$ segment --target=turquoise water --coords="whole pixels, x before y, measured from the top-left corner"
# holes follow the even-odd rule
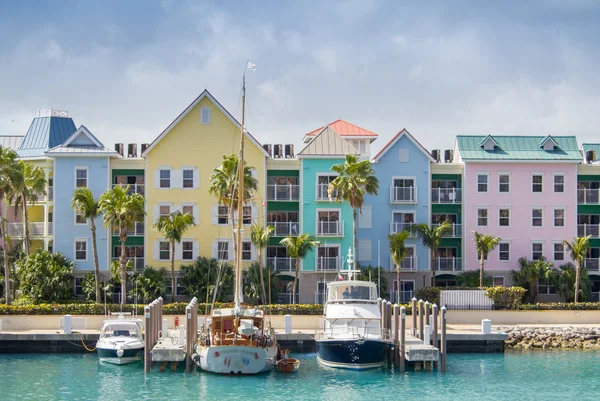
[[[557,399],[598,400],[600,391],[600,352],[554,351],[548,352],[493,354],[450,354],[447,373],[433,372],[409,372],[401,374],[385,369],[359,372],[328,369],[318,366],[315,354],[295,354],[301,361],[300,371],[286,375],[275,371],[259,377],[228,377],[202,373],[160,372],[156,369],[145,377],[141,364],[122,366],[101,366],[95,354],[41,355],[0,355],[0,400],[7,400],[163,400],[228,400],[244,399],[249,400],[270,399],[379,400],[552,400]]]

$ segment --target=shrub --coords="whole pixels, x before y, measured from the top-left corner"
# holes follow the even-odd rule
[[[457,277],[457,280],[460,287],[479,287],[480,279],[480,270],[471,270],[460,273]],[[492,277],[484,276],[484,287],[492,286],[493,281]]]
[[[511,287],[495,286],[497,287],[490,287],[485,289],[486,296],[494,301],[494,306],[498,308],[516,309],[521,302],[526,292],[524,288],[515,286]]]
[[[135,274],[133,277],[133,287],[129,292],[129,297],[133,298],[137,296],[138,300],[148,303],[161,296],[165,297],[167,286],[167,271],[165,268],[155,269],[147,266],[141,274]]]
[[[544,303],[526,304],[522,304],[518,305],[517,310],[521,310],[525,311],[530,310],[600,310],[600,302],[589,302],[567,303],[556,302],[554,303]]]
[[[446,289],[442,287],[424,287],[419,289],[415,293],[415,297],[419,300],[427,301],[432,304],[440,305],[440,298],[441,290]]]
[[[44,301],[55,302],[72,298],[73,287],[72,286],[73,281],[72,272],[75,264],[60,253],[51,253],[47,251],[39,250],[34,253],[17,261],[17,273],[19,278],[21,291],[22,295],[31,299],[35,304]]]
[[[219,283],[216,296],[216,301],[224,301],[230,299],[234,292],[233,287],[234,276],[231,264],[222,263],[213,258],[199,257],[193,264],[181,266],[181,270],[180,285],[184,287],[185,294],[191,297],[195,296],[200,300],[205,300],[208,292],[208,296],[209,302],[212,301],[213,295],[217,281],[217,275]]]

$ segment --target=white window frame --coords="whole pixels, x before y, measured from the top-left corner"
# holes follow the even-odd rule
[[[219,261],[224,261],[233,260],[231,259],[230,258],[230,253],[234,251],[233,247],[233,243],[229,240],[223,239],[217,239],[215,240],[216,244],[216,253],[217,251],[216,259]],[[219,248],[219,243],[226,243],[227,245],[227,258],[222,260],[221,256],[221,252]]]
[[[193,168],[182,168],[181,170],[182,184],[181,182],[182,188],[183,189],[187,190],[194,189],[195,189],[194,181],[196,181],[194,179],[196,172]],[[191,172],[193,177],[189,178],[185,178],[185,172]],[[191,187],[186,187],[185,184],[186,180],[191,180]]]
[[[85,170],[86,172],[86,185],[82,187],[90,188],[89,187],[89,179],[90,181],[89,174],[89,166],[75,166],[74,168],[75,172],[74,181],[74,188],[76,189],[80,187],[77,184],[77,180],[78,180],[77,176],[77,172],[80,170]]]
[[[552,255],[553,261],[558,262],[565,263],[566,261],[566,251],[564,248],[564,243],[563,245],[562,241],[553,241],[552,246]],[[556,245],[560,245],[563,247],[562,254],[562,259],[556,259],[556,255],[557,253],[555,247]]]
[[[500,286],[505,287],[505,277],[503,276],[492,276],[492,285],[495,286]],[[496,279],[500,279],[502,280],[502,284],[500,285],[496,285],[495,282]]]
[[[477,206],[476,209],[476,226],[479,227],[489,227],[489,217],[490,219],[489,212],[489,207],[481,207]],[[479,211],[481,210],[486,210],[486,225],[480,225],[479,222]]]
[[[337,227],[342,231],[337,234],[337,236],[341,236],[344,235],[343,229],[342,216],[342,209],[340,208],[317,208],[315,211],[315,219],[316,217],[315,224],[315,232],[317,232],[318,233],[319,215],[320,212],[337,212],[338,214],[338,224],[341,226]],[[315,234],[319,236],[324,236],[321,234]]]
[[[209,107],[205,106],[206,107],[202,107],[200,111],[200,124],[204,125],[208,125],[211,124],[211,110]],[[205,113],[205,112],[207,112],[206,116]]]
[[[89,253],[89,243],[88,245],[89,239],[87,238],[75,238],[74,241],[74,252],[73,256],[75,262],[87,262],[89,258],[88,259]],[[81,259],[77,258],[77,251],[78,253],[77,247],[77,243],[81,243],[79,242],[85,243],[85,255],[86,255],[85,259]]]
[[[534,245],[541,245],[541,257],[544,257],[544,241],[534,240],[535,241],[531,241],[531,248],[530,246],[531,254],[531,260],[537,260],[534,256],[534,248],[533,250]]]
[[[566,177],[565,173],[553,173],[553,180],[552,184],[553,188],[553,193],[565,193],[566,181]],[[556,185],[557,185],[555,181],[556,177],[562,177],[563,180],[562,185],[562,191],[556,191]]]
[[[498,206],[498,227],[507,228],[507,227],[511,227],[511,207]],[[507,225],[503,225],[501,224],[501,220],[502,218],[500,214],[501,210],[508,210],[508,223]]]
[[[406,244],[405,247],[407,249],[412,249],[413,267],[414,267],[413,271],[416,271],[418,267],[417,264],[417,255],[416,244]],[[390,254],[390,263],[391,271],[395,271],[395,263]],[[408,259],[408,258],[412,256],[408,255],[407,256],[403,261]],[[403,281],[405,280],[400,280]]]
[[[161,261],[170,261],[171,256],[171,252],[173,252],[173,250],[171,248],[171,244],[167,241],[163,239],[159,239],[158,242],[158,256],[159,256],[158,260]],[[161,250],[161,244],[164,244],[162,243],[166,243],[169,249],[168,250],[168,257],[165,259],[161,257],[161,252],[164,252],[164,250]]]
[[[254,260],[253,257],[253,245],[250,239],[245,239],[243,240],[242,241],[242,247],[241,251],[242,257],[242,262],[248,262]],[[244,258],[244,252],[250,252],[250,258]],[[243,245],[245,245],[248,244],[250,245],[250,249],[245,251]]]
[[[315,271],[319,271],[318,268],[318,261],[319,255],[318,257],[319,252],[319,248],[338,248],[338,258],[342,259],[341,258],[341,244],[326,244],[325,242],[321,242],[321,244],[316,248],[315,249]],[[338,268],[340,264],[338,260]]]
[[[562,228],[566,227],[566,208],[564,207],[554,207],[552,217],[553,215],[553,227],[560,228]],[[561,210],[563,211],[563,215],[562,219],[563,221],[563,225],[556,225],[556,217],[555,213],[557,210]]]
[[[476,175],[476,192],[479,193],[489,193],[489,179],[490,175],[489,172],[477,172]],[[479,178],[480,176],[484,176],[486,177],[486,181],[485,186],[486,184],[486,190],[484,191],[480,191],[479,188],[480,183],[479,182]]]
[[[318,198],[319,192],[319,178],[324,176],[329,177],[335,177],[334,179],[340,176],[336,173],[318,172],[320,173],[316,173],[315,192],[315,200],[320,201],[329,201],[329,199],[323,198],[324,199]]]
[[[530,218],[530,224],[532,228],[543,228],[544,226],[543,220],[544,214],[544,207],[533,206],[535,207],[531,207]],[[534,216],[533,214],[535,210],[539,210],[541,211],[541,215],[539,218],[541,220],[541,224],[538,226],[534,225]],[[535,217],[536,218],[537,220],[537,217]]]
[[[510,262],[511,258],[511,242],[509,241],[500,241],[498,247],[498,261],[501,262]],[[508,259],[504,260],[505,259],[501,259],[501,251],[500,246],[502,245],[508,245]]]
[[[159,174],[158,181],[158,189],[163,189],[163,190],[172,188],[173,173],[171,168],[168,168],[160,167],[156,170],[158,170],[158,176]],[[169,186],[165,187],[161,186],[163,178],[161,176],[161,172],[163,171],[168,171],[169,173]]]
[[[78,212],[77,208],[73,208],[74,214],[74,225],[77,226],[87,226],[88,224],[87,219],[82,223],[78,223],[77,221],[77,217],[78,215],[81,216]]]
[[[533,172],[532,174],[531,172],[530,187],[530,192],[533,194],[543,194],[544,180],[544,173],[538,172]],[[533,182],[535,176],[540,176],[542,180],[541,184],[535,184],[536,185],[541,185],[541,191],[538,192],[533,190],[534,184],[534,180]]]
[[[507,194],[511,193],[511,173],[509,172],[498,172],[498,193]],[[508,178],[508,183],[501,183],[499,178],[503,176],[507,176]],[[501,191],[501,185],[508,185],[508,191]]]
[[[194,259],[194,241],[191,239],[182,239],[181,244],[181,260],[184,261],[193,261]],[[187,243],[191,244],[191,250],[185,250],[184,247],[184,243],[188,244]],[[191,258],[186,258],[184,257],[185,253],[186,252],[191,252]]]
[[[253,207],[255,206],[249,205],[243,205],[242,208],[242,224],[245,225],[252,225],[253,221]],[[244,210],[245,208],[249,208],[250,210],[249,216],[247,219],[246,216],[248,215],[244,214]]]
[[[399,151],[399,162],[402,163],[409,163],[410,158],[409,157],[409,149],[407,148],[400,148]],[[405,160],[402,159],[404,159],[403,156],[405,156]],[[361,153],[363,153],[362,151]]]
[[[230,216],[229,209],[232,206],[221,205],[217,205],[217,225],[221,226],[225,226],[229,225]],[[227,209],[227,213],[224,215],[219,213],[219,209],[222,208],[222,207]],[[226,216],[226,222],[224,223],[219,222],[220,216]]]

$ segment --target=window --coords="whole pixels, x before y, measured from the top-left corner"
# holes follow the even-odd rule
[[[409,161],[409,153],[408,149],[400,149],[399,152],[399,162],[408,163]]]
[[[220,260],[229,260],[229,242],[225,241],[218,241],[217,244],[217,259]]]
[[[506,174],[500,174],[499,177],[499,192],[502,193],[506,193],[510,192],[510,175]]]
[[[480,254],[476,252],[476,258],[479,262],[481,258],[481,255]],[[487,261],[488,260],[488,256],[490,255],[485,255],[484,257],[484,261]]]
[[[488,209],[477,209],[477,225],[481,227],[484,227],[488,225]]]
[[[170,212],[170,206],[166,205],[163,205],[159,206],[159,217],[168,216],[169,216]]]
[[[477,192],[488,192],[488,174],[477,174]]]
[[[88,170],[83,168],[77,168],[76,171],[76,187],[87,187],[88,175]]]
[[[564,179],[565,181],[564,175],[554,175],[554,192],[557,193],[564,193]]]
[[[510,209],[499,209],[499,226],[508,227],[510,224]]]
[[[532,259],[535,260],[541,259],[543,256],[543,243],[532,243]]]
[[[542,193],[543,189],[543,176],[538,174],[534,174],[533,176],[532,174],[532,192],[537,193]]]
[[[510,243],[509,243],[504,242],[499,244],[499,260],[502,261],[506,261],[510,260]]]
[[[317,235],[337,235],[342,233],[342,229],[340,221],[340,210],[317,210],[317,217],[318,218],[317,225]]]
[[[543,215],[543,210],[541,209],[532,209],[532,226],[535,227],[542,227]]]
[[[175,296],[182,295],[186,295],[185,292],[185,288],[180,283],[180,277],[176,277],[175,279],[176,287],[176,291]],[[166,286],[165,293],[166,296],[171,296],[172,294],[172,289],[171,280],[169,279]]]
[[[493,279],[493,286],[505,286],[505,278],[502,276],[494,276]]]
[[[207,107],[203,107],[201,110],[201,124],[210,124],[210,117],[211,117],[210,113],[210,109]]]
[[[169,242],[165,241],[160,241],[159,246],[159,259],[162,260],[169,260],[170,258],[170,246]]]
[[[87,260],[87,240],[78,240],[76,241],[75,242],[75,260],[78,260],[83,261]]]
[[[182,259],[185,260],[193,260],[193,242],[191,241],[182,241]]]
[[[86,295],[83,293],[83,289],[82,285],[84,277],[75,277],[74,280],[74,295],[77,296],[81,296]]]
[[[187,214],[193,215],[193,206],[189,205],[184,205],[186,206],[182,206],[182,213],[184,214],[188,213]]]
[[[551,285],[547,282],[542,280],[538,280],[538,294],[541,295],[552,295],[557,294],[556,287],[553,285]]]
[[[247,261],[252,260],[252,245],[250,241],[243,241],[242,244],[242,260]]]
[[[194,186],[194,171],[192,170],[183,170],[183,188],[193,188]]]
[[[317,250],[317,270],[332,270],[336,271],[339,267],[340,253],[340,246],[326,246],[321,245]]]
[[[563,209],[554,209],[554,226],[557,227],[564,227],[565,223],[565,210]]]
[[[328,190],[329,184],[337,177],[334,175],[319,175],[317,178],[317,200],[329,200]],[[337,191],[332,192],[332,197],[335,197],[337,195]]]
[[[75,209],[75,224],[87,224],[87,222],[85,218],[83,218],[83,217],[78,209]]]
[[[557,261],[564,261],[565,257],[564,256],[564,247],[563,243],[554,243],[553,246],[553,252],[554,260]]]
[[[227,206],[218,206],[218,224],[220,225],[224,225],[228,224],[229,214],[229,210]]]
[[[252,207],[250,206],[243,206],[243,223],[244,225],[248,225],[252,224]]]
[[[170,184],[171,172],[170,170],[159,170],[160,184],[160,188],[170,188]]]

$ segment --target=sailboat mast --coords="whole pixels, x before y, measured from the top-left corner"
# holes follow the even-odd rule
[[[238,163],[238,197],[237,208],[238,216],[236,238],[237,245],[236,252],[236,263],[235,267],[236,271],[235,287],[235,305],[240,307],[242,296],[241,280],[242,248],[243,210],[244,180],[244,135],[245,113],[245,71],[243,76],[242,97],[242,106],[240,137],[240,151]]]

